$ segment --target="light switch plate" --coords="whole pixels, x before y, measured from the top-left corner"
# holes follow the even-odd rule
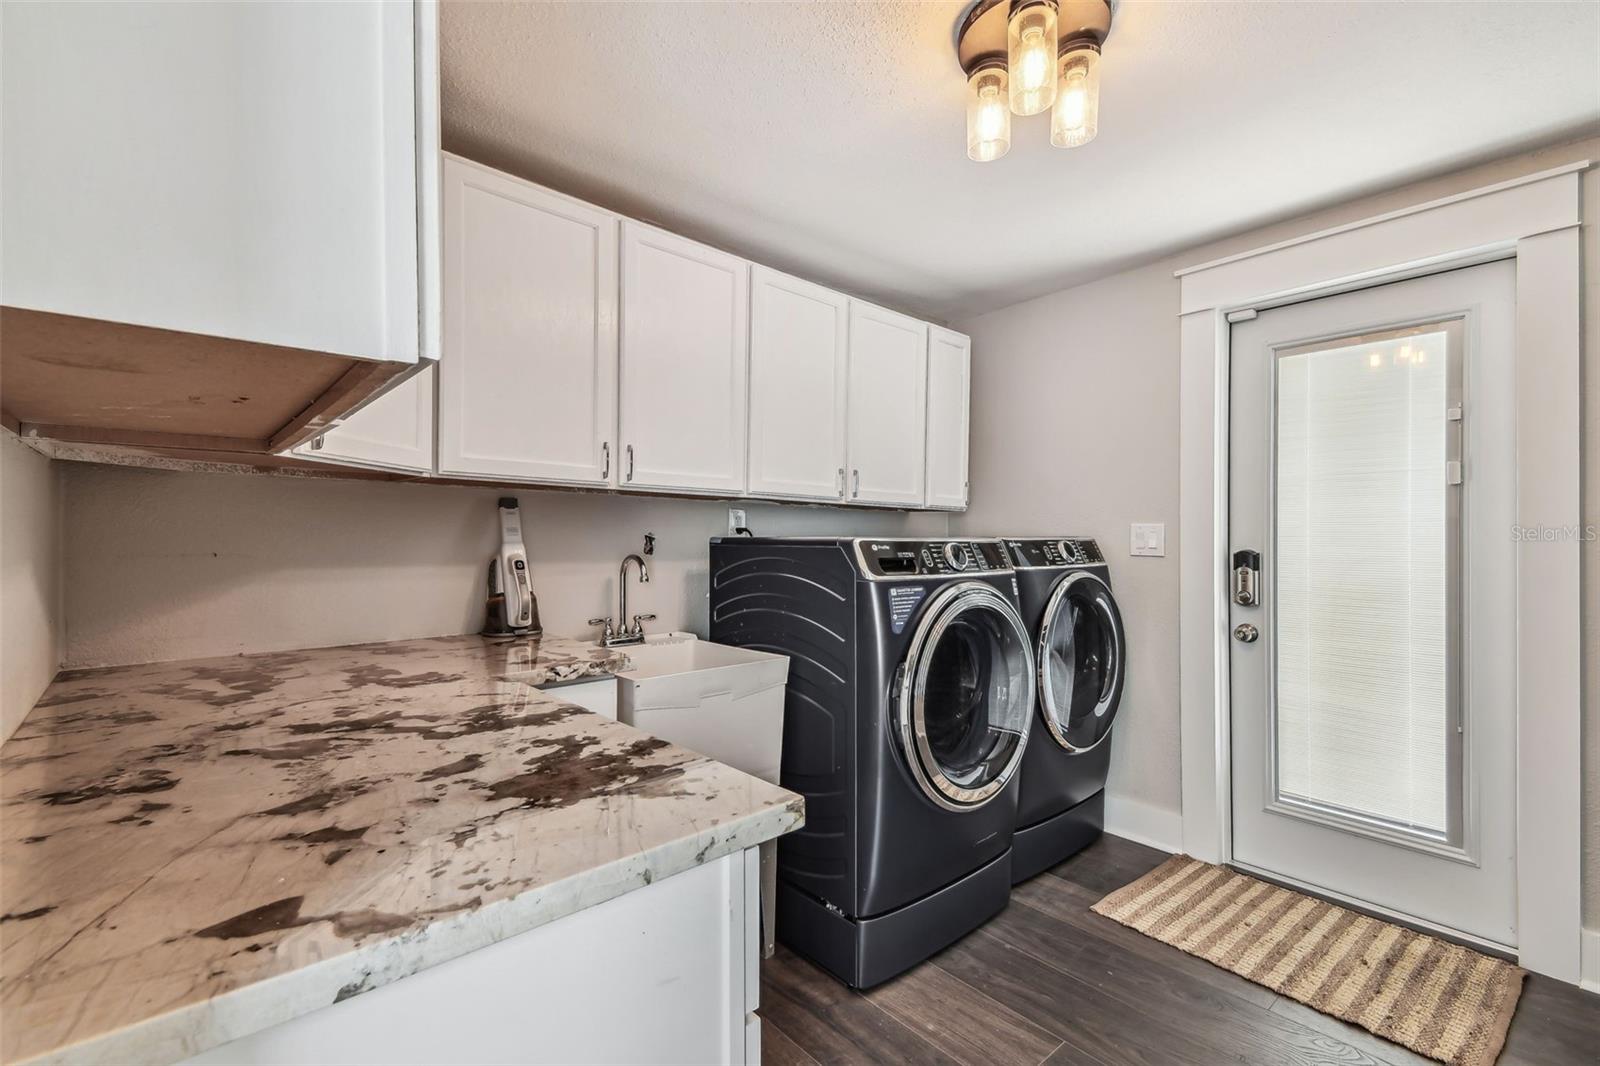
[[[737,535],[737,530],[741,528],[748,528],[747,513],[745,509],[729,507],[728,512],[728,528],[727,532],[729,536]]]
[[[1153,556],[1160,557],[1165,555],[1165,523],[1132,523],[1130,529],[1130,556]]]

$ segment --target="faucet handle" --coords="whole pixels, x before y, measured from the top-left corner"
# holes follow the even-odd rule
[[[592,618],[587,621],[590,626],[598,626],[603,627],[602,634],[602,640],[609,640],[613,635],[613,620],[609,617],[602,618]]]
[[[636,635],[642,636],[643,632],[642,622],[656,620],[657,615],[653,613],[634,615],[632,632]]]

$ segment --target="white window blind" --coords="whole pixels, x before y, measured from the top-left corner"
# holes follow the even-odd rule
[[[1328,347],[1279,356],[1277,367],[1275,550],[1276,612],[1275,773],[1278,798],[1356,814],[1427,834],[1447,832],[1451,746],[1448,741],[1451,594],[1448,537],[1454,536],[1446,495],[1448,334],[1439,330],[1370,343],[1334,342]]]

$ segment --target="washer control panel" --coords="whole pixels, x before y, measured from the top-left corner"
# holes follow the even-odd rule
[[[1101,564],[1106,560],[1094,539],[1087,538],[1030,538],[1026,539],[1009,539],[1004,542],[1014,566],[1020,568],[1062,567]]]
[[[868,577],[885,578],[940,576],[1008,571],[1012,568],[1009,557],[1000,542],[959,540],[921,541],[877,540],[862,539],[856,542],[861,564]]]

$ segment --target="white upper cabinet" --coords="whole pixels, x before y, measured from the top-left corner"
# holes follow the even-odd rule
[[[749,264],[742,259],[641,224],[624,221],[622,240],[620,439],[621,487],[737,495],[745,491]]]
[[[942,328],[930,327],[928,349],[927,439],[926,504],[929,508],[961,510],[968,504],[968,461],[970,362],[970,337]]]
[[[617,219],[606,211],[449,156],[444,172],[444,352],[439,383],[439,474],[592,485],[614,484],[618,466],[615,442],[617,382]]]
[[[432,354],[417,328],[428,301],[418,292],[422,170],[436,160],[422,113],[436,105],[436,88],[429,86],[432,4],[370,3],[80,3],[3,5],[3,73],[0,301],[11,308],[376,360],[411,362]],[[66,325],[52,322],[56,347],[72,341]]]
[[[920,507],[924,504],[925,482],[926,400],[928,324],[854,299],[850,305],[849,360],[849,502]]]
[[[752,268],[750,378],[749,495],[836,501],[845,494],[849,300],[841,294],[760,266]]]
[[[336,464],[412,473],[430,473],[434,465],[434,444],[435,364],[430,364],[312,440],[294,449],[295,456]]]

